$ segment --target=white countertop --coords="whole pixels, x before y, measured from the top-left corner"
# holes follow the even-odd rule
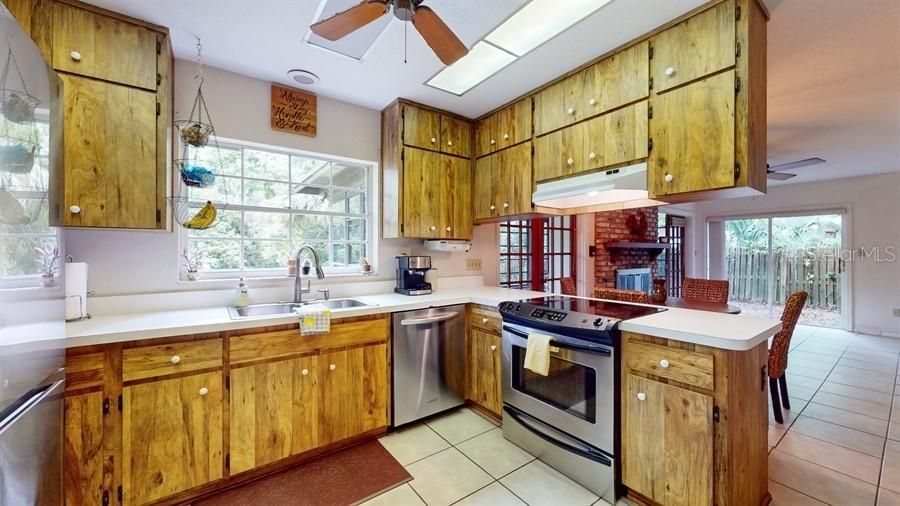
[[[71,347],[240,329],[292,323],[298,319],[292,314],[233,320],[225,307],[215,307],[114,315],[106,315],[67,324],[67,347]],[[619,327],[623,330],[637,332],[719,348],[738,350],[751,349],[781,329],[780,322],[749,317],[671,308],[663,312],[623,322]],[[420,309],[431,307],[470,303],[496,306],[503,301],[545,296],[545,293],[485,286],[441,289],[432,295],[410,297],[393,293],[352,297],[372,305],[359,307],[332,310],[333,319]]]

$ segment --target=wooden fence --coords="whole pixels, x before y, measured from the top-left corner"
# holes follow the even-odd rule
[[[839,250],[827,249],[775,251],[772,265],[774,269],[775,287],[774,305],[781,305],[791,293],[801,290],[807,291],[809,295],[807,306],[836,310],[840,310]],[[750,249],[728,248],[726,255],[726,263],[729,283],[729,299],[738,302],[765,303],[768,296],[767,284],[769,264],[768,252]]]

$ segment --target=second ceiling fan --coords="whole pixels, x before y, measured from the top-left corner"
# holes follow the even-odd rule
[[[468,49],[432,9],[422,4],[424,0],[363,0],[361,3],[326,19],[317,22],[310,26],[312,32],[328,40],[336,41],[388,13],[392,8],[394,16],[405,22],[410,21],[426,42],[445,65],[450,65],[467,54]]]

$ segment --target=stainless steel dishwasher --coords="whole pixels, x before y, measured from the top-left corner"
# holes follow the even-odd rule
[[[465,399],[465,305],[455,305],[393,314],[393,426],[399,426],[463,404]]]

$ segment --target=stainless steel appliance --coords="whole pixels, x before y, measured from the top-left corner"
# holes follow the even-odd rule
[[[620,321],[661,311],[657,308],[566,297],[550,297],[503,303],[498,306],[502,317],[503,430],[505,437],[611,503],[616,499],[618,437],[617,418],[619,369],[616,348],[619,336],[618,325]],[[523,368],[528,336],[534,332],[549,335],[551,339],[549,374],[544,376]]]
[[[465,395],[465,305],[455,305],[393,314],[393,403],[393,426],[399,426],[463,404]]]
[[[425,280],[426,272],[430,270],[432,266],[430,256],[408,256],[404,255],[396,257],[397,261],[397,287],[393,290],[397,293],[408,295],[426,295],[432,293],[432,285]]]
[[[0,506],[59,504],[63,503],[62,453],[65,323],[64,288],[58,286],[39,290],[0,290]],[[61,122],[62,109],[59,104],[60,82],[26,32],[18,24],[4,6],[0,3],[0,55],[6,62],[0,100],[0,145],[7,155],[24,146],[31,157],[17,168],[11,170],[6,156],[0,170],[0,186],[5,196],[0,212],[3,224],[0,230],[0,251],[32,250],[28,233],[47,228],[47,209],[42,210],[42,221],[32,222],[16,212],[15,206],[30,209],[28,202],[37,206],[51,181],[57,164],[57,147],[62,138],[57,129]],[[40,279],[36,277],[19,280],[39,287]],[[11,199],[18,201],[11,211]]]

